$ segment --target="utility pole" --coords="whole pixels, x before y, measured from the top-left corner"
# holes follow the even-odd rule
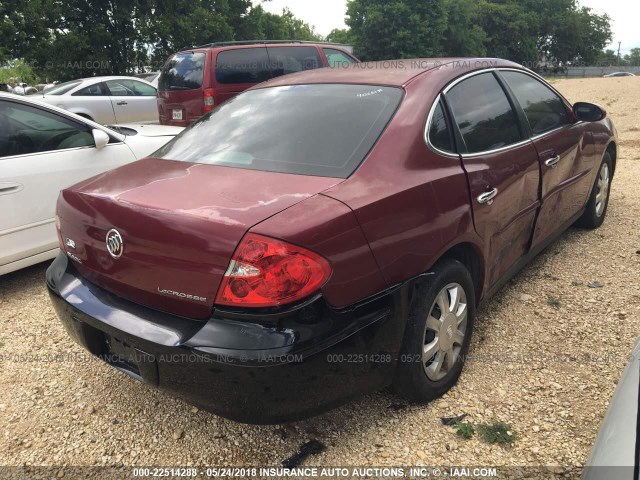
[[[621,43],[619,40],[618,55],[618,66],[620,66],[621,62]]]

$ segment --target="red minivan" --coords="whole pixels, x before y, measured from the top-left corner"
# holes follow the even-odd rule
[[[282,75],[316,68],[346,66],[359,61],[349,53],[345,45],[296,41],[246,41],[236,42],[213,43],[178,52],[170,56],[162,69],[159,79],[157,99],[160,125],[187,126],[216,106],[257,84]]]

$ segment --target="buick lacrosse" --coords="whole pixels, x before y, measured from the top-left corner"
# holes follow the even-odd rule
[[[476,308],[570,225],[597,228],[605,218],[617,154],[615,129],[602,108],[588,103],[570,104],[538,75],[516,64],[500,60],[439,59],[355,65],[348,68],[314,70],[277,78],[248,90],[210,112],[149,157],[107,172],[62,191],[57,204],[57,225],[62,252],[47,271],[47,282],[56,311],[70,335],[82,346],[121,371],[228,418],[250,423],[273,423],[313,416],[359,395],[390,385],[410,400],[427,401],[445,393],[459,378],[471,337]]]

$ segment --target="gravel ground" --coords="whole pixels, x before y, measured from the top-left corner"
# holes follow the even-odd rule
[[[554,85],[572,101],[591,100],[605,106],[620,132],[621,147],[607,220],[599,231],[570,230],[532,263],[479,311],[470,360],[457,386],[443,398],[423,406],[406,406],[401,399],[388,392],[378,392],[311,420],[280,426],[248,426],[231,422],[195,408],[136,381],[89,357],[67,337],[50,304],[43,280],[46,264],[0,277],[0,355],[6,356],[0,366],[0,465],[277,465],[312,438],[325,443],[326,451],[305,461],[307,465],[426,465],[543,466],[551,472],[572,475],[585,463],[609,400],[640,329],[640,161],[640,78],[557,80]],[[440,417],[466,413],[473,423],[508,422],[517,439],[512,446],[490,445],[475,437],[468,441],[457,436],[453,428],[441,425]],[[47,362],[41,358],[70,352],[78,358]],[[589,288],[588,283],[601,282],[602,288]]]

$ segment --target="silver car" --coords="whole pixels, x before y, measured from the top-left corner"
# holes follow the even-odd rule
[[[75,80],[59,84],[43,93],[32,95],[42,101],[67,110],[101,124],[126,123],[134,122],[139,123],[158,123],[159,119],[156,100],[157,90],[152,84],[139,78],[122,76],[104,76]]]
[[[590,458],[583,473],[583,480],[604,480],[624,478],[639,480],[639,476],[635,468],[638,463],[638,449],[640,445],[638,437],[638,424],[640,384],[640,339],[636,344],[629,362],[619,382],[593,447]]]

